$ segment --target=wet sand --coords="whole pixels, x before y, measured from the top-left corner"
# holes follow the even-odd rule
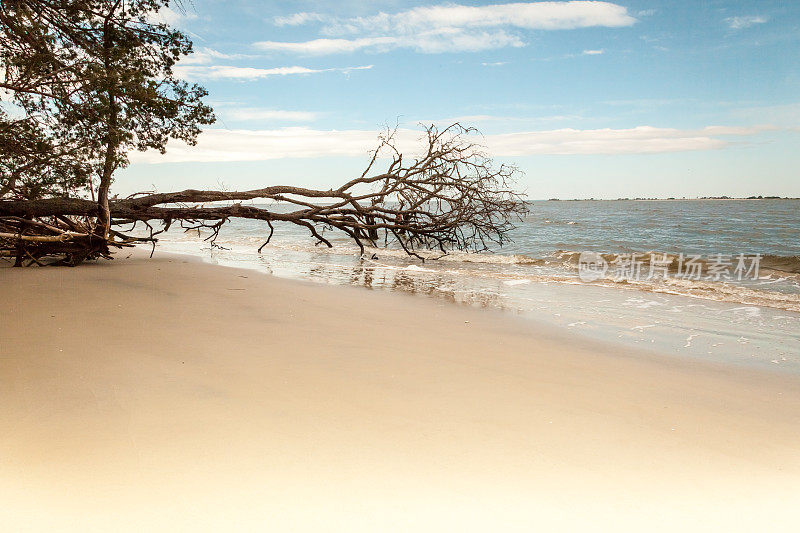
[[[428,298],[282,280],[254,272],[207,265],[185,257],[162,255],[123,257],[77,268],[0,269],[0,522],[6,531],[529,531],[536,527],[552,530],[792,530],[800,519],[800,377],[691,361],[585,340],[507,313],[463,307]]]

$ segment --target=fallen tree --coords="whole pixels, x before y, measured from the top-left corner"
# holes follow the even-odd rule
[[[17,264],[42,264],[45,257],[56,257],[56,263],[74,265],[86,259],[109,256],[109,248],[128,246],[138,242],[156,243],[158,234],[177,224],[186,229],[209,228],[212,242],[226,221],[234,217],[261,220],[265,223],[265,246],[271,239],[275,223],[288,223],[305,227],[320,245],[332,246],[325,232],[337,230],[348,236],[363,250],[365,246],[399,246],[409,254],[421,258],[418,249],[437,249],[445,253],[451,249],[480,251],[506,242],[510,230],[525,211],[524,201],[514,189],[515,168],[507,165],[495,166],[469,137],[474,131],[455,124],[441,131],[432,125],[425,130],[423,149],[417,157],[406,159],[398,149],[391,131],[382,138],[364,172],[336,189],[321,190],[279,185],[248,191],[187,190],[178,192],[142,194],[109,201],[112,227],[106,239],[98,229],[98,203],[87,199],[62,197],[31,200],[0,200],[0,251],[15,257]],[[292,210],[272,210],[243,201],[268,200],[294,206]],[[147,237],[136,236],[131,233],[139,223],[148,229]],[[390,162],[383,172],[376,172],[375,168],[387,156]]]
[[[155,244],[159,234],[176,225],[187,229],[208,228],[212,243],[227,220],[238,217],[264,221],[266,245],[277,222],[303,226],[318,243],[330,246],[329,231],[342,232],[362,248],[366,245],[399,246],[413,256],[421,248],[484,250],[493,244],[502,245],[526,205],[512,187],[516,169],[505,165],[495,166],[471,139],[472,130],[456,124],[442,130],[428,126],[416,156],[403,158],[391,130],[382,137],[364,172],[336,189],[317,190],[287,185],[235,192],[201,190],[140,194],[124,198],[111,197],[110,190],[116,170],[126,167],[131,150],[166,150],[170,138],[195,145],[198,134],[215,119],[211,108],[203,102],[207,90],[176,75],[174,66],[193,51],[190,37],[164,23],[158,13],[171,5],[169,0],[5,0],[0,3],[0,256],[14,257],[14,265],[78,264],[85,260],[111,256],[112,249],[144,242]],[[257,199],[288,204],[290,208],[273,209],[257,206]],[[382,172],[376,168],[388,160]]]

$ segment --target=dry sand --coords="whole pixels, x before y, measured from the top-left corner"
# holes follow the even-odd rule
[[[138,256],[69,269],[0,269],[0,527],[4,531],[468,531],[595,530],[796,530],[800,517],[800,378],[682,360],[586,341],[501,312],[467,308],[434,299],[293,282],[168,255],[152,260]]]

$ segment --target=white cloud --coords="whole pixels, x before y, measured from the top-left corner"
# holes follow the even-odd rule
[[[209,64],[216,60],[228,60],[249,58],[253,56],[249,55],[243,54],[226,54],[210,48],[203,48],[196,50],[191,54],[181,59],[179,65],[192,65]]]
[[[208,66],[176,66],[174,70],[177,77],[190,80],[213,80],[226,79],[253,80],[277,76],[320,73],[325,72],[341,72],[348,73],[355,70],[364,70],[371,69],[373,65],[340,68],[312,69],[299,66],[268,68],[262,68],[216,65]]]
[[[583,55],[601,55],[605,52],[604,51],[603,49],[598,49],[594,50],[585,50],[583,51]]]
[[[191,147],[179,142],[170,143],[166,155],[162,156],[156,152],[132,154],[132,161],[150,163],[173,162],[254,161],[287,158],[309,158],[331,156],[365,156],[370,148],[377,146],[377,135],[375,131],[348,130],[344,131],[333,131],[317,130],[300,127],[272,130],[237,130],[213,129],[204,131],[195,147]]]
[[[374,16],[334,20],[323,30],[331,34],[360,33],[366,31],[401,33],[413,33],[433,28],[451,27],[476,28],[507,26],[532,30],[559,30],[601,26],[606,27],[630,26],[637,20],[629,15],[626,8],[612,3],[599,1],[569,1],[565,2],[537,2],[498,4],[483,6],[466,6],[455,4],[419,7],[394,14],[380,13]]]
[[[482,62],[481,65],[487,67],[498,67],[503,66],[508,64],[508,62],[500,61],[498,62]]]
[[[695,130],[684,130],[641,126],[628,129],[605,129],[587,130],[565,129],[547,131],[515,133],[488,136],[486,143],[493,154],[511,156],[542,154],[567,155],[612,154],[648,154],[722,149],[730,144],[720,136],[750,136],[761,132],[765,128],[721,127],[713,126]]]
[[[382,52],[398,48],[409,48],[424,53],[435,53],[461,51],[480,51],[508,47],[520,47],[525,44],[517,37],[502,30],[486,31],[466,31],[455,28],[442,28],[414,35],[366,37],[354,39],[318,39],[302,42],[285,42],[265,41],[254,43],[255,47],[262,50],[284,51],[312,55],[321,55],[362,50]]]
[[[731,17],[724,19],[730,28],[735,30],[747,28],[759,24],[767,23],[768,18],[761,16],[738,16],[736,17]]]
[[[396,47],[396,39],[391,37],[375,37],[373,38],[364,38],[351,40],[347,39],[318,39],[302,42],[287,42],[263,41],[254,43],[254,46],[259,49],[269,51],[282,51],[299,53],[304,54],[327,54],[343,52],[351,52],[365,48],[390,47]]]
[[[288,16],[276,17],[273,19],[273,23],[278,26],[294,26],[306,24],[312,22],[320,22],[326,19],[324,16],[317,13],[309,12],[300,12]]]
[[[523,132],[476,137],[476,141],[486,146],[489,153],[495,157],[534,155],[645,154],[723,149],[731,143],[722,137],[734,136],[745,138],[771,128],[763,127],[730,127],[712,126],[695,130],[685,130],[641,126],[628,129],[602,129],[588,130],[566,129]],[[238,130],[216,129],[206,130],[200,137],[197,146],[191,147],[181,143],[170,143],[165,156],[152,152],[132,154],[132,160],[137,163],[255,161],[288,158],[311,158],[335,156],[363,157],[377,145],[377,132],[369,130],[318,130],[300,127],[271,130]],[[398,131],[398,142],[402,151],[410,154],[420,147],[418,130],[402,129]]]
[[[328,38],[299,42],[262,41],[254,44],[259,49],[310,54],[326,54],[367,50],[381,52],[399,48],[408,48],[427,53],[486,50],[495,48],[524,46],[523,38],[508,31],[515,29],[528,30],[561,30],[592,27],[620,27],[633,25],[637,20],[629,15],[626,8],[609,2],[576,0],[567,2],[537,2],[500,4],[484,6],[466,6],[455,4],[419,7],[393,14],[382,13],[367,17],[345,18],[331,18],[312,13],[300,13],[275,19],[275,23],[281,25],[297,25],[313,21],[325,21],[322,31]]]
[[[317,116],[315,112],[301,111],[278,110],[261,108],[255,108],[240,107],[229,109],[220,109],[220,115],[231,120],[244,121],[262,120],[273,121],[298,122],[309,122],[315,120]]]
[[[168,7],[164,7],[154,13],[150,13],[147,17],[149,22],[156,24],[166,24],[170,26],[176,26],[186,20],[196,19],[197,15],[184,10],[174,10]]]

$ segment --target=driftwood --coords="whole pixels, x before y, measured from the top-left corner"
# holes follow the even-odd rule
[[[319,244],[332,246],[325,232],[335,230],[347,234],[363,251],[364,246],[397,245],[411,255],[423,259],[416,250],[435,248],[445,252],[453,249],[482,251],[495,244],[502,245],[508,238],[508,233],[527,209],[522,198],[513,188],[517,169],[507,165],[493,166],[480,147],[468,139],[473,130],[455,124],[441,131],[433,126],[426,129],[424,151],[407,163],[395,144],[393,131],[384,134],[364,173],[335,189],[319,190],[290,186],[273,186],[247,191],[188,190],[169,193],[138,194],[109,202],[113,229],[105,239],[97,221],[103,219],[97,203],[87,199],[59,197],[34,200],[0,199],[0,250],[13,251],[20,265],[27,259],[38,265],[43,256],[61,256],[60,264],[76,264],[82,260],[109,256],[109,247],[127,246],[137,242],[156,242],[157,236],[177,221],[186,229],[210,228],[212,241],[229,218],[247,218],[266,222],[265,246],[272,236],[274,223],[290,223],[304,227]],[[288,212],[279,212],[241,202],[264,199],[292,206]],[[149,229],[149,237],[132,237],[129,232],[140,222]],[[375,166],[386,156],[391,160],[386,171],[374,173]],[[118,228],[130,226],[127,234]]]
[[[0,239],[17,240],[28,242],[50,243],[57,242],[65,242],[73,240],[77,238],[88,238],[89,234],[83,234],[68,232],[62,232],[56,235],[49,236],[33,235],[28,235],[5,233],[0,232]]]

